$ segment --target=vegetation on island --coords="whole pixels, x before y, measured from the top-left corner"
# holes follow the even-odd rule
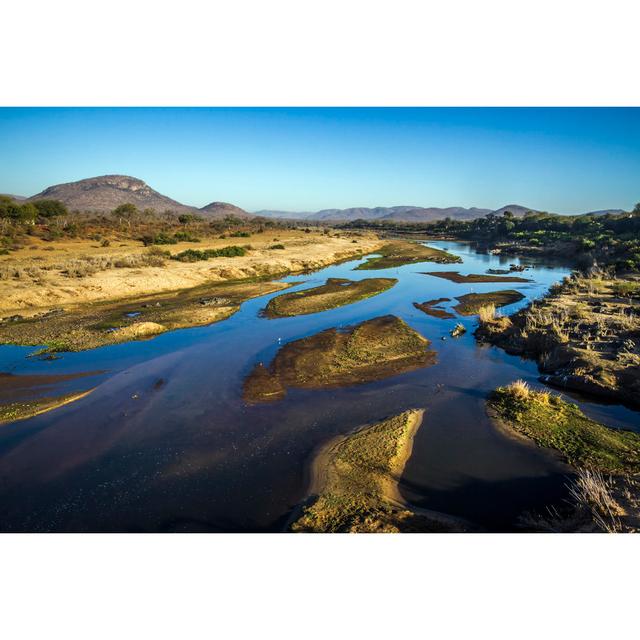
[[[331,441],[316,457],[313,466],[312,502],[302,508],[302,514],[291,524],[291,530],[297,532],[336,533],[340,532],[363,533],[418,531],[451,531],[452,524],[433,515],[419,512],[404,504],[398,489],[398,483],[411,452],[413,438],[423,419],[423,410],[410,410]]]
[[[497,315],[493,306],[480,309],[480,323],[475,335],[478,339],[501,347],[510,353],[528,356],[537,360],[545,382],[552,385],[594,395],[640,407],[640,299],[633,293],[639,283],[614,277],[601,270],[594,270],[588,275],[574,274],[562,283],[552,287],[547,296],[533,302],[527,307],[508,317]]]
[[[373,278],[356,281],[336,278],[329,278],[324,285],[300,291],[282,294],[271,299],[265,308],[265,315],[272,318],[281,317],[287,317],[315,313],[347,305],[379,294],[391,288],[397,283],[397,279],[387,278]]]
[[[530,440],[543,447],[555,450],[575,469],[575,475],[568,480],[569,500],[564,504],[550,507],[545,514],[526,514],[520,523],[526,528],[545,531],[604,531],[609,532],[640,531],[640,484],[637,479],[640,469],[640,434],[631,431],[609,428],[587,417],[578,407],[547,391],[534,391],[524,382],[519,380],[509,385],[496,389],[487,400],[489,412],[498,426],[516,435]]]
[[[488,402],[489,406],[504,423],[518,433],[531,439],[541,446],[559,451],[569,464],[609,474],[640,474],[640,434],[625,430],[608,428],[586,417],[576,404],[566,402],[558,396],[547,391],[534,391],[520,380],[508,386],[496,389],[491,395]]]
[[[404,241],[393,241],[384,245],[376,252],[378,255],[369,258],[357,267],[358,270],[378,270],[398,267],[408,264],[424,262],[447,263],[457,263],[462,261],[460,257],[441,250],[423,245],[419,243]]]
[[[283,398],[287,388],[322,388],[356,384],[374,381],[435,363],[435,352],[428,350],[430,342],[410,327],[401,319],[391,315],[387,315],[362,322],[352,327],[328,329],[312,336],[291,342],[281,347],[269,367],[259,362],[244,383],[244,397],[247,402],[263,402]]]
[[[526,296],[515,290],[501,290],[484,293],[472,293],[456,297],[458,304],[453,307],[456,312],[464,316],[474,315],[480,313],[481,309],[486,308],[489,304],[496,308],[506,306],[522,300]]]

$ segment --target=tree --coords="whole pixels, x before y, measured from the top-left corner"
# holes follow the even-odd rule
[[[507,210],[503,212],[503,217],[507,219],[511,219],[515,216],[514,215],[511,211]]]
[[[133,217],[137,214],[137,208],[134,204],[130,203],[123,203],[114,209],[112,212],[113,215],[118,218],[120,224],[122,224],[122,220],[126,221],[128,226],[131,227],[131,221]]]
[[[635,206],[632,213],[635,216],[639,216],[640,218],[640,202],[635,205]]]
[[[33,203],[40,217],[49,218],[68,215],[67,207],[59,200],[47,199],[42,200],[38,200]]]

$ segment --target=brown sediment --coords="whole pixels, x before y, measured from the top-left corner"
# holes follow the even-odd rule
[[[444,279],[456,283],[482,283],[505,282],[512,282],[525,283],[532,282],[532,280],[520,277],[512,276],[491,275],[481,274],[473,274],[463,275],[455,271],[444,271],[442,272],[421,272],[425,275],[428,275]]]
[[[411,454],[414,436],[422,423],[424,411],[415,409],[359,429],[343,437],[334,438],[321,449],[313,460],[310,493],[314,498],[313,502],[302,509],[302,514],[291,524],[291,530],[298,532],[378,532],[457,531],[464,530],[464,525],[455,519],[432,511],[414,508],[407,504],[399,491],[399,482],[406,463]]]
[[[502,290],[485,293],[472,293],[456,297],[459,303],[453,307],[455,311],[461,315],[465,316],[477,314],[482,307],[492,305],[497,308],[511,304],[522,300],[525,296],[519,292],[514,290]]]
[[[460,257],[441,250],[426,246],[422,244],[408,241],[394,241],[386,244],[376,251],[379,256],[369,258],[366,262],[358,266],[357,269],[361,270],[384,269],[398,267],[403,265],[424,262],[449,263],[455,263],[462,262]]]
[[[319,388],[343,386],[374,381],[409,371],[435,363],[435,352],[428,349],[430,342],[411,328],[403,320],[388,314],[344,329],[328,329],[312,336],[288,343],[280,348],[269,368],[259,363],[245,381],[243,395],[246,402],[262,402],[283,397],[287,388]]]
[[[100,374],[104,371],[91,371],[86,372],[67,374],[14,374],[6,372],[0,372],[0,402],[5,402],[8,400],[15,400],[32,396],[34,392],[63,382]]]
[[[413,302],[414,307],[422,311],[426,314],[441,319],[448,319],[455,318],[455,315],[449,312],[436,306],[444,302],[449,302],[450,298],[441,298],[419,303]]]
[[[5,424],[34,417],[53,410],[76,401],[89,395],[94,389],[84,391],[71,393],[55,397],[44,397],[26,401],[16,402],[0,405],[0,424]]]
[[[391,288],[397,283],[397,279],[387,278],[372,278],[355,281],[345,279],[329,278],[324,285],[300,291],[279,295],[270,300],[265,310],[265,316],[270,317],[285,317],[316,313],[353,303],[379,294]]]

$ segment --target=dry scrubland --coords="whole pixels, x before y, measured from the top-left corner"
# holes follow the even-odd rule
[[[545,382],[551,385],[586,393],[640,407],[640,280],[614,278],[602,272],[595,272],[588,276],[574,275],[552,289],[548,295],[509,317],[498,316],[491,305],[480,310],[480,325],[476,333],[479,339],[498,345],[511,353],[526,355],[537,360]]]
[[[51,242],[31,237],[29,245],[0,258],[0,342],[48,346],[50,351],[83,349],[155,335],[167,330],[210,323],[227,317],[236,311],[242,301],[287,287],[281,283],[269,282],[270,278],[315,269],[376,250],[382,244],[374,235],[277,229],[259,233],[244,232],[241,238],[202,238],[198,243],[186,242],[173,244],[168,248],[156,246],[144,247],[140,241],[126,240],[106,247],[89,240],[63,240]],[[205,258],[211,255],[228,253],[245,254]]]
[[[575,404],[566,402],[552,393],[531,390],[525,382],[517,381],[506,387],[502,387],[493,392],[488,401],[489,414],[499,428],[517,436],[534,441],[537,445],[556,451],[574,470],[575,475],[569,486],[571,499],[569,503],[550,508],[546,514],[529,514],[521,523],[527,528],[555,531],[640,531],[640,435],[629,431],[609,428],[586,417]]]

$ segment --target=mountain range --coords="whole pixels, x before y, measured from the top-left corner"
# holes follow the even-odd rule
[[[183,204],[160,193],[138,178],[122,175],[105,175],[51,186],[31,197],[11,196],[17,200],[30,201],[45,199],[61,200],[71,211],[75,210],[107,213],[123,203],[133,203],[141,210],[151,208],[159,212],[170,210],[178,214],[187,213],[197,214],[209,219],[219,219],[231,215],[242,218],[257,216],[272,218],[335,222],[362,219],[368,220],[429,222],[449,217],[458,220],[471,220],[491,214],[501,216],[507,210],[517,217],[524,216],[528,211],[539,212],[535,209],[516,204],[510,204],[495,210],[483,208],[448,207],[444,208],[407,205],[388,207],[357,207],[342,209],[325,209],[315,212],[290,212],[274,210],[262,210],[250,213],[230,203],[215,201],[201,208]],[[623,213],[619,208],[588,212],[592,215],[603,215],[607,213]]]
[[[289,212],[269,210],[255,211],[256,215],[267,217],[324,221],[350,221],[358,219],[375,220],[408,221],[430,222],[448,217],[460,220],[469,220],[485,216],[491,212],[501,216],[504,211],[510,210],[515,216],[522,216],[529,211],[537,211],[534,209],[514,204],[505,206],[497,210],[482,208],[449,207],[445,208],[412,206],[408,205],[388,207],[358,207],[342,209],[325,209],[314,213],[306,212]]]

